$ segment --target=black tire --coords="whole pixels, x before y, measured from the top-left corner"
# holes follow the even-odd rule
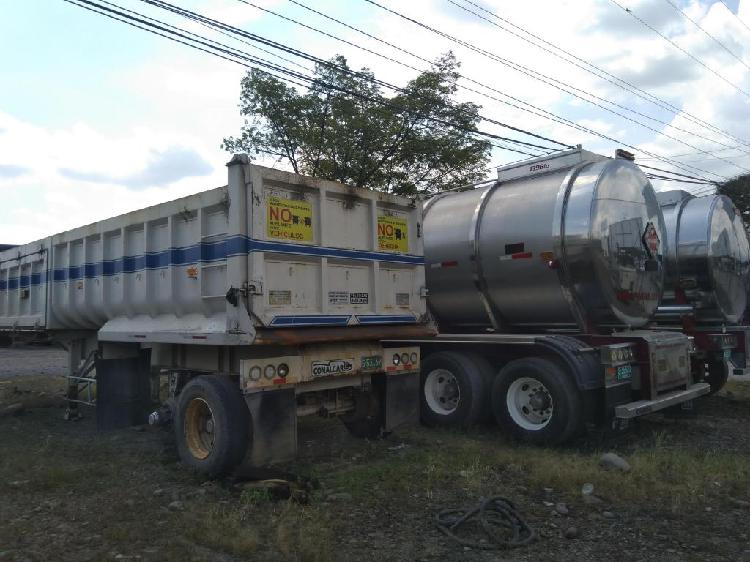
[[[705,382],[709,383],[711,388],[709,394],[714,394],[723,388],[728,380],[729,374],[729,366],[727,361],[712,361],[707,364]]]
[[[489,388],[486,370],[490,369],[486,361],[471,354],[455,352],[438,352],[428,356],[423,360],[421,368],[420,401],[420,417],[423,424],[429,427],[447,427],[468,428],[480,421],[489,408],[487,396]],[[451,386],[456,388],[452,399],[441,396],[436,392],[430,392],[430,388],[434,388],[436,384],[444,384],[440,378],[440,371],[447,371],[452,377]]]
[[[213,477],[226,474],[241,463],[245,454],[250,436],[250,415],[237,383],[227,376],[213,375],[195,377],[187,383],[179,395],[174,425],[178,452],[181,460],[184,464],[200,472]],[[207,422],[210,418],[212,431],[206,430]]]
[[[551,361],[539,358],[521,358],[510,362],[501,369],[494,381],[491,392],[492,408],[497,423],[511,432],[513,436],[524,442],[540,445],[554,445],[562,443],[579,433],[583,425],[583,413],[581,393],[570,375],[560,367]],[[538,409],[532,408],[532,414],[539,414],[539,422],[523,417],[521,406],[515,406],[515,419],[509,410],[508,392],[524,393],[528,390],[530,397],[533,392]],[[524,388],[523,377],[537,380],[541,385]],[[519,419],[524,420],[527,425],[522,425]]]
[[[13,341],[12,337],[3,335],[0,335],[0,348],[3,347],[11,347],[13,343]]]
[[[355,410],[341,417],[341,420],[352,436],[365,439],[376,439],[385,436],[384,427],[384,417],[379,397],[375,391],[369,392],[358,392],[355,397]]]

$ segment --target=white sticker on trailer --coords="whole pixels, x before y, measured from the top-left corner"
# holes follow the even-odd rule
[[[349,292],[345,291],[329,291],[328,296],[328,301],[330,305],[349,305]]]
[[[311,373],[313,377],[321,377],[353,372],[354,370],[354,359],[334,359],[336,360],[324,361],[313,361],[312,366]]]

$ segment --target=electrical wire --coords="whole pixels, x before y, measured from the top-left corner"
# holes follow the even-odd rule
[[[749,26],[740,18],[739,17],[738,13],[733,12],[724,0],[719,0],[719,1],[749,32],[750,30],[750,26]]]
[[[398,107],[383,100],[374,98],[324,82],[318,78],[310,77],[247,54],[194,33],[160,22],[131,10],[119,11],[88,0],[63,0],[63,1],[152,33],[248,68],[261,68],[270,75],[302,87],[307,87],[303,83],[289,78],[296,78],[310,84],[318,84],[359,98],[389,106],[403,113],[409,113],[404,108]],[[423,116],[427,120],[437,122],[442,125],[464,130],[470,133],[515,143],[530,144],[520,140],[503,137],[482,131],[468,129],[438,118]],[[500,148],[531,156],[538,155],[501,145]],[[99,0],[113,6],[118,6],[104,0]],[[127,11],[138,16],[129,15]]]
[[[602,97],[595,95],[590,92],[584,93],[601,102],[609,104],[619,109],[639,116],[664,126],[690,135],[702,140],[716,144],[726,148],[731,147],[728,144],[708,137],[702,134],[680,127],[669,122],[652,116]],[[484,16],[480,13],[460,4],[455,0],[446,0],[447,2],[503,31],[507,32],[534,45],[548,53],[554,55],[563,60],[613,84],[622,87],[611,80],[596,73],[592,72],[588,68],[562,57],[558,54],[523,37],[519,34],[507,28]],[[462,0],[467,4],[476,6],[486,12],[495,15],[470,0]],[[652,128],[638,121],[633,121],[636,123],[647,128],[652,131],[662,134],[664,133]],[[584,91],[564,82],[559,82],[579,92],[585,92]],[[668,135],[663,135],[674,140],[680,140]],[[502,21],[507,21],[506,19],[495,16]],[[745,153],[750,154],[750,149]]]
[[[223,44],[215,42],[212,42],[203,37],[196,34],[192,34],[194,37],[198,37],[202,39],[197,42],[213,49],[217,49],[221,53],[227,54],[228,53],[233,57],[237,57],[239,56],[245,59],[265,67],[267,69],[277,70],[275,71],[280,72],[286,75],[283,79],[288,79],[289,74],[290,75],[308,82],[320,83],[320,80],[305,76],[285,68],[274,65],[269,65],[265,60],[254,57],[248,58],[247,54],[240,51],[234,50],[227,50]],[[70,3],[89,9],[89,5],[90,6],[94,6],[106,10],[105,6],[98,5],[95,3],[88,0],[76,0],[78,1],[64,0]],[[209,54],[213,54],[234,62],[240,62],[234,58],[230,58],[217,53],[206,49],[202,48],[190,43],[186,43],[185,41],[178,40],[176,41],[180,43],[187,44],[187,45],[209,53]],[[213,25],[218,24],[233,30],[234,32],[236,28],[231,28],[231,26],[225,26],[214,20],[210,20],[210,18],[203,18],[202,22],[203,21],[207,23],[209,22]],[[490,136],[493,136],[500,139],[515,143],[519,143],[523,144],[523,141],[519,141],[516,139],[511,139],[500,137],[496,135],[488,134]],[[155,33],[170,39],[176,40],[174,37],[167,36],[162,33]],[[156,32],[152,29],[148,29],[138,25],[134,27],[138,27],[147,31]],[[114,18],[129,24],[133,25],[133,21],[125,21],[119,18]],[[439,120],[443,122],[441,124],[449,126],[456,125]],[[129,18],[142,23],[148,23],[136,18]],[[274,42],[270,42],[276,49],[278,45]],[[538,155],[521,152],[522,153],[531,156],[536,156]],[[113,15],[105,13],[101,15],[106,15],[111,18]],[[357,93],[353,92],[345,92],[353,95],[357,95]],[[146,3],[157,4],[153,0]],[[115,12],[121,15],[127,17],[126,15],[119,12]],[[292,49],[293,54],[297,54],[296,50]],[[157,26],[156,27],[164,32],[164,29]],[[549,149],[546,147],[536,147],[543,149]],[[186,38],[178,33],[178,35],[184,39]],[[98,12],[95,10],[91,10],[101,14],[103,12]],[[251,66],[253,65],[243,64],[245,66]],[[509,147],[500,147],[502,148],[509,149]],[[477,132],[483,134],[487,134],[483,132]],[[167,3],[159,2],[161,4],[165,4]],[[82,5],[83,4],[88,4],[88,6]],[[242,34],[246,34],[246,32],[242,32]],[[253,34],[247,34],[251,36],[255,34]],[[333,88],[337,89],[341,90],[341,88]],[[404,108],[396,108],[402,110]],[[300,86],[299,82],[296,83]],[[269,40],[263,40],[267,42]],[[360,94],[358,97],[362,97]],[[530,146],[536,146],[535,144]]]
[[[710,67],[698,58],[680,46],[675,42],[645,21],[633,12],[632,9],[625,7],[616,0],[609,0],[614,4],[666,41],[676,48],[691,59],[747,97],[750,98],[750,94],[739,86],[728,79]]]
[[[457,87],[533,115],[588,132],[574,122],[508,94],[502,91],[460,74],[456,74],[458,78],[478,85],[486,89],[497,93],[507,99],[502,99],[462,84],[457,84]],[[425,70],[330,33],[319,29],[269,9],[265,8],[247,0],[237,0],[259,10],[300,26],[393,63],[421,73],[425,72]],[[365,31],[345,23],[340,20],[294,0],[288,0],[296,5],[366,36],[388,46],[405,53],[431,65],[432,61],[377,37]]]
[[[535,79],[545,82],[539,75],[530,69],[519,70],[519,65],[465,41],[457,38],[397,11],[384,6],[373,0],[363,0],[366,2],[414,24],[482,55],[490,59],[495,60]],[[686,171],[698,172],[711,175],[725,179],[721,174],[693,166],[672,161],[665,157],[661,157],[661,160]],[[643,150],[598,132],[592,131],[595,135],[648,155],[658,157],[659,155]],[[623,116],[613,110],[604,107],[592,101],[577,95],[558,86],[553,86],[592,104],[603,108],[611,113]],[[700,150],[690,144],[674,139],[689,147]],[[746,170],[734,163],[729,162],[730,164]],[[633,121],[632,119],[625,117],[627,119]],[[664,134],[657,130],[655,131]]]
[[[689,21],[697,28],[717,44],[730,55],[750,70],[750,67],[736,54],[714,36],[707,31],[697,22],[693,19],[671,0],[665,0],[674,10],[678,12]]]
[[[277,42],[206,17],[161,0],[140,0],[147,4],[153,5],[194,20],[204,21],[219,28],[227,30],[234,34],[240,35],[262,43],[322,65],[332,67],[354,76],[363,77],[381,86],[401,93],[408,94],[408,90],[382,80],[377,79],[370,75],[364,74],[316,57],[298,49],[292,48]],[[527,135],[566,148],[573,148],[567,144],[491,118],[479,115],[480,119],[489,123]],[[520,141],[515,141],[521,144],[549,151],[555,149]],[[251,4],[245,0],[239,0],[247,4]]]
[[[458,78],[478,85],[484,88],[497,93],[504,97],[525,105],[524,107],[508,101],[464,85],[457,84],[463,89],[543,118],[571,127],[588,134],[597,135],[596,131],[520,99],[459,73]],[[276,16],[280,18],[297,24],[389,61],[419,72],[424,71],[399,60],[377,52],[327,32],[324,32],[313,27],[245,0],[237,0],[239,1]],[[429,64],[429,60],[417,54],[344,22],[325,13],[310,7],[298,0],[287,0],[290,2],[308,11],[363,35],[369,38]],[[612,102],[599,98],[618,107],[646,117],[662,124],[702,139],[728,148],[729,145],[692,132],[670,124]],[[725,160],[730,164],[744,170],[732,161]],[[468,10],[482,19],[487,19],[475,12]],[[655,129],[650,130],[661,134],[661,132]],[[670,136],[673,140],[680,140]],[[722,159],[716,155],[716,159]],[[447,0],[454,4],[452,0]]]
[[[497,14],[471,0],[460,0],[512,28],[511,30],[499,24],[500,29],[515,36],[524,41],[615,86],[659,107],[675,115],[681,115],[687,120],[694,124],[707,128],[716,133],[750,147],[750,141],[741,139],[722,129],[649,92],[645,91],[629,81],[623,79],[559,46]],[[288,1],[296,3],[295,0]]]
[[[703,151],[700,148],[626,115],[585,97],[589,96],[604,103],[608,103],[618,107],[622,106],[576,87],[509,60],[475,45],[448,34],[394,10],[385,7],[373,0],[364,0],[369,3],[377,6],[402,18],[482,55],[501,64],[536,80],[542,82],[586,102],[643,127],[649,130],[693,149]],[[745,172],[750,172],[750,170],[722,157],[715,157]],[[720,174],[699,168],[695,168],[695,170],[722,177]],[[712,152],[704,151],[708,155],[715,156]]]
[[[328,20],[338,24],[377,42],[424,62],[430,64],[429,60],[411,51],[393,43],[386,41],[379,37],[343,21],[328,14],[310,7],[299,0],[287,0],[291,3],[297,6]],[[397,59],[392,58],[386,55],[373,51],[362,46],[348,41],[342,40],[342,41],[355,47],[385,59],[410,69],[422,72],[422,70]],[[505,93],[463,75],[459,74],[459,79],[463,79],[472,82],[490,90],[496,91],[502,95],[508,96]],[[492,13],[470,0],[462,0],[472,5],[501,20],[513,25],[511,22]],[[495,97],[468,87],[459,85],[460,87],[488,98],[495,100],[502,101]],[[271,11],[250,3],[251,5],[263,11],[271,13],[289,21],[295,22],[296,20],[282,16]],[[583,129],[573,122],[571,122],[562,118],[562,120],[582,131]],[[638,160],[647,159],[661,160],[660,157],[643,157]],[[725,145],[717,141],[713,141],[728,147],[724,150],[737,148],[737,147]],[[529,34],[541,41],[551,45],[543,39],[537,36]],[[337,40],[341,40],[338,36],[326,33],[326,35],[331,36]],[[611,80],[608,81],[622,88],[625,88]],[[575,58],[575,56],[563,50],[568,55]],[[584,132],[590,132],[596,134],[595,132],[589,129]],[[557,54],[547,49],[543,49],[553,54]],[[591,64],[582,59],[578,59],[587,64]],[[583,66],[573,63],[587,71]],[[247,0],[238,0],[248,4]],[[516,100],[522,103],[528,103],[521,100]],[[700,153],[700,150],[689,153]],[[536,109],[540,109],[533,105],[529,104]],[[676,114],[680,112],[676,107]],[[588,71],[595,75],[599,76],[598,74]],[[683,129],[675,127],[678,131]],[[566,61],[571,62],[564,58],[561,59]],[[706,123],[706,124],[711,129],[710,124]],[[449,2],[454,3],[452,0],[448,0]],[[540,111],[544,111],[549,114],[545,109]],[[611,75],[614,79],[618,78]],[[706,140],[712,140],[703,137]],[[524,31],[523,28],[518,28]],[[530,43],[539,46],[532,42]],[[606,80],[606,77],[601,77]],[[607,72],[602,70],[605,74]],[[648,93],[644,92],[642,93],[646,94]],[[531,112],[531,113],[535,114],[537,113]],[[685,131],[689,133],[691,131]]]

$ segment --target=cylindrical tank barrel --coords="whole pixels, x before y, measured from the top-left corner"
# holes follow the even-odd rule
[[[659,192],[658,197],[664,215],[667,239],[665,290],[662,305],[657,313],[658,320],[669,320],[665,307],[676,305],[690,305],[696,320],[701,322],[737,323],[742,319],[747,303],[748,277],[750,270],[750,243],[739,212],[727,196],[715,194],[699,197],[680,190]]]
[[[611,327],[637,327],[646,324],[657,307],[663,288],[662,243],[664,224],[652,185],[640,169],[628,160],[599,158],[547,173],[511,179],[469,191],[439,195],[427,203],[424,221],[425,253],[430,306],[443,330],[562,328],[598,331]]]

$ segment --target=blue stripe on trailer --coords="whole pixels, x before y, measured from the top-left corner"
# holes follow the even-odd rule
[[[191,246],[179,248],[172,248],[161,251],[68,267],[54,269],[51,273],[52,281],[61,281],[87,279],[170,267],[222,261],[230,257],[258,252],[268,252],[298,255],[344,259],[420,265],[424,263],[423,257],[415,255],[345,249],[257,240],[242,236],[234,236],[223,240],[201,243]],[[15,290],[20,286],[25,287],[47,283],[47,273],[10,279],[0,283],[0,290]]]
[[[356,318],[360,324],[379,324],[408,323],[415,323],[417,318],[413,315],[357,315]]]
[[[290,316],[276,316],[270,323],[271,326],[282,327],[314,326],[343,326],[347,325],[351,316],[349,315],[294,315]]]

